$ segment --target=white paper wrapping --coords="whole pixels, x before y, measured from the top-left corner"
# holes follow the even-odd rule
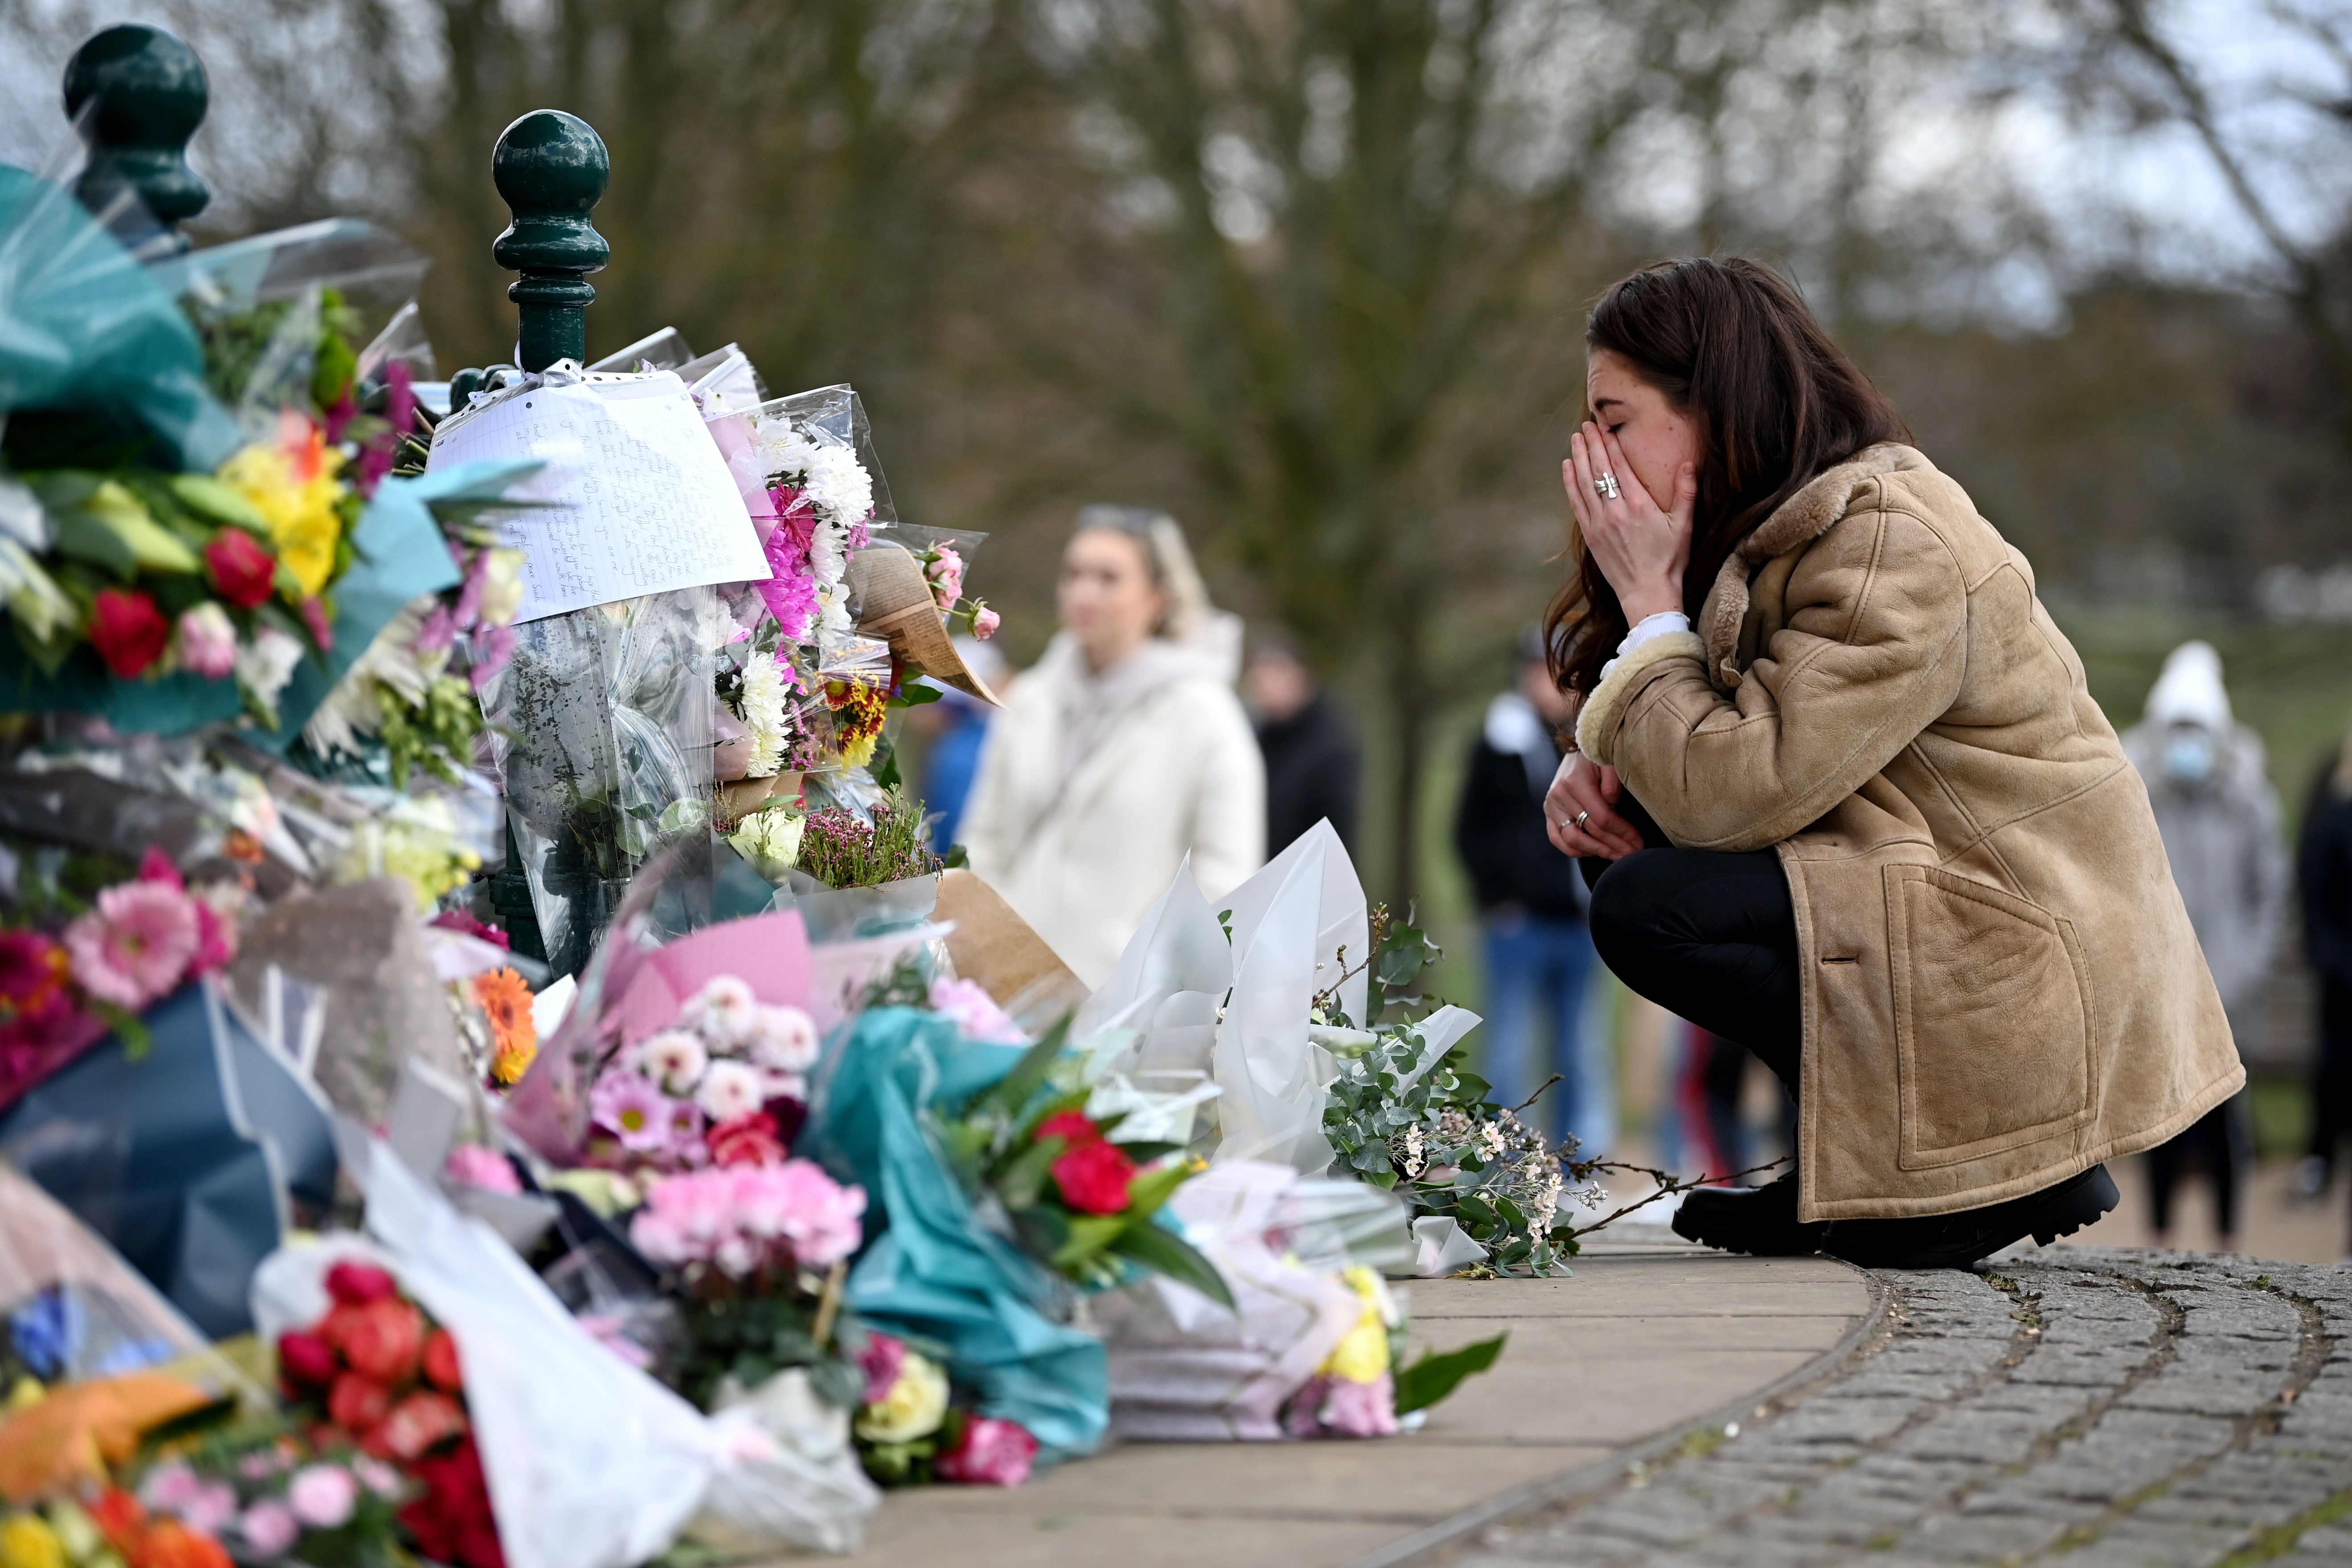
[[[1286,1201],[1303,1183],[1296,1171],[1280,1164],[1238,1159],[1219,1163],[1179,1187],[1170,1202],[1190,1241],[1217,1268],[1233,1291],[1237,1310],[1228,1310],[1181,1284],[1160,1277],[1095,1299],[1091,1308],[1108,1345],[1113,1433],[1133,1440],[1272,1440],[1283,1438],[1280,1408],[1329,1355],[1360,1314],[1360,1300],[1332,1267],[1312,1268],[1270,1244],[1270,1234],[1284,1228]],[[1364,1186],[1370,1202],[1395,1201]]]

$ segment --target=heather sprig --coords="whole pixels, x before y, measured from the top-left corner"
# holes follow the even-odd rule
[[[797,861],[799,868],[833,889],[868,887],[928,875],[940,869],[941,863],[926,844],[923,807],[894,786],[873,806],[871,822],[847,808],[833,805],[810,814],[801,841]]]

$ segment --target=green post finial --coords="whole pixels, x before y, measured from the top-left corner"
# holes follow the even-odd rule
[[[513,221],[495,243],[494,257],[500,267],[521,274],[508,292],[520,308],[519,365],[525,372],[539,372],[561,358],[586,362],[585,309],[596,296],[585,275],[603,269],[610,249],[589,216],[607,187],[609,155],[599,135],[584,121],[563,111],[541,110],[524,115],[505,129],[493,153],[493,174],[498,191],[512,212]]]
[[[168,32],[144,25],[126,24],[106,28],[87,40],[68,61],[63,81],[65,107],[88,146],[88,164],[76,184],[76,195],[88,209],[105,217],[115,235],[134,248],[149,246],[173,253],[189,248],[176,225],[205,210],[210,191],[186,163],[185,147],[208,110],[209,89],[203,65],[189,45]],[[125,191],[138,199],[117,207]]]

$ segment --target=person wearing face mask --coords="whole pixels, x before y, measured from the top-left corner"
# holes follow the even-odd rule
[[[1265,773],[1254,731],[1234,692],[1243,640],[1238,618],[1213,608],[1178,524],[1164,512],[1095,504],[1080,510],[1063,559],[1056,595],[1062,628],[992,721],[962,830],[972,870],[996,889],[1088,987],[1101,985],[1146,913],[1186,861],[1206,897],[1218,900],[1264,862]]]
[[[2147,788],[2172,871],[2214,983],[2240,1042],[2256,1027],[2262,991],[2277,951],[2291,879],[2278,800],[2267,776],[2264,749],[2257,734],[2234,721],[2217,651],[2202,641],[2190,641],[2173,650],[2147,700],[2144,721],[2121,738]],[[2242,1090],[2168,1142],[2148,1152],[2152,1245],[2168,1246],[2174,1195],[2184,1173],[2201,1167],[2213,1188],[2220,1249],[2235,1251],[2240,1180],[2250,1152],[2249,1121]]]

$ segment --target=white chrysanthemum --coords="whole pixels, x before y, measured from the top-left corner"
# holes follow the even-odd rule
[[[754,745],[746,767],[747,778],[771,778],[783,767],[788,740],[784,676],[773,655],[754,654],[742,670],[741,695],[742,716]]]
[[[635,1048],[635,1065],[641,1073],[662,1083],[670,1094],[682,1095],[691,1091],[700,1080],[709,1063],[708,1052],[697,1036],[672,1028],[650,1036]]]
[[[808,495],[828,520],[846,526],[865,520],[873,510],[873,487],[871,479],[850,447],[827,443],[816,446],[805,484]]]
[[[801,1074],[814,1065],[819,1050],[819,1034],[814,1018],[803,1009],[787,1005],[762,1005],[744,1040],[747,1055],[758,1065],[780,1074]]]
[[[815,449],[787,417],[761,420],[754,429],[755,447],[762,474],[790,483],[800,484],[815,463]]]
[[[724,1050],[737,1047],[755,1018],[760,1005],[748,984],[733,975],[714,976],[686,1005],[681,1014],[680,1026],[698,1034],[714,1049]]]
[[[763,1102],[765,1076],[758,1069],[740,1062],[722,1060],[710,1063],[696,1093],[696,1102],[714,1124],[729,1121],[760,1110]]]

